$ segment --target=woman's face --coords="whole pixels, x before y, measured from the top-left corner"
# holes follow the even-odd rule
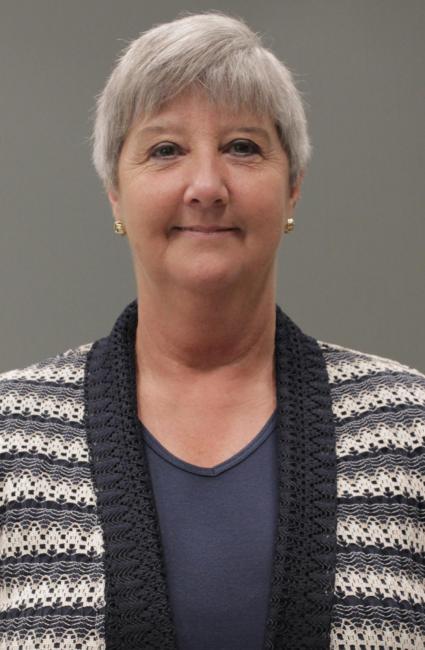
[[[153,116],[143,117],[135,122],[126,139],[120,156],[118,170],[119,190],[108,192],[115,218],[124,222],[133,256],[139,288],[148,286],[152,289],[177,287],[197,291],[211,291],[273,277],[275,257],[286,221],[292,214],[300,187],[290,192],[288,159],[281,145],[274,125],[269,117],[260,117],[246,110],[231,113],[228,108],[211,104],[201,90],[183,92]]]

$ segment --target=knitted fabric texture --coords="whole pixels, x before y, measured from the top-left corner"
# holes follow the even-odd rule
[[[279,310],[276,315],[276,376],[280,439],[280,509],[266,647],[278,647],[285,641],[291,647],[311,646],[328,648],[336,545],[335,524],[336,485],[334,432],[325,364],[316,342],[305,335]],[[110,337],[95,345],[89,356],[87,378],[88,432],[93,454],[94,475],[99,497],[99,511],[105,533],[106,551],[106,635],[111,648],[149,648],[171,649],[176,647],[166,588],[165,573],[154,501],[137,422],[135,380],[134,346],[138,307],[133,303],[118,322]]]
[[[104,546],[89,461],[89,453],[84,423],[84,401],[83,386],[86,356],[90,346],[84,346],[21,371],[12,371],[2,376],[0,383],[0,650],[71,648],[104,648]]]
[[[0,559],[0,650],[44,648],[87,649],[177,648],[169,603],[158,521],[142,441],[135,433],[137,422],[135,391],[134,340],[138,309],[134,302],[122,313],[109,337],[20,371],[13,371],[0,376]],[[305,335],[277,306],[275,361],[279,419],[280,509],[271,594],[264,649],[307,648],[407,650],[425,647],[424,496],[425,376],[396,362],[315,340]]]

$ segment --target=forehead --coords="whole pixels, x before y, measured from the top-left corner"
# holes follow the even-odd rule
[[[243,126],[246,130],[258,128],[268,132],[270,136],[277,135],[275,123],[268,114],[264,115],[254,112],[245,106],[238,106],[231,102],[215,101],[201,88],[189,88],[163,104],[155,111],[147,115],[141,115],[134,121],[132,129],[146,133],[159,132],[171,127],[183,130],[190,127],[195,120],[200,122],[206,127],[210,125],[225,129],[237,129]]]

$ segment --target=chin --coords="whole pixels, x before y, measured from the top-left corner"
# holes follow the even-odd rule
[[[198,272],[174,278],[182,288],[195,292],[203,293],[218,292],[235,285],[240,278],[240,274],[234,269],[223,269],[214,270],[202,269]]]

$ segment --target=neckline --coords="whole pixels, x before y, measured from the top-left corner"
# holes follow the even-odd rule
[[[276,304],[275,358],[279,473],[279,508],[272,579],[264,648],[293,647],[314,647],[319,650],[329,647],[331,613],[335,574],[336,538],[336,467],[335,434],[329,383],[324,357],[317,340],[307,336]],[[176,638],[167,589],[166,571],[158,519],[143,439],[140,435],[137,413],[134,348],[138,314],[137,302],[133,301],[123,312],[116,322],[110,335],[95,342],[88,354],[85,377],[85,421],[98,509],[105,545],[105,632],[108,649],[113,650],[147,647],[165,650],[176,650]]]
[[[205,467],[192,464],[176,456],[166,449],[150,431],[145,426],[139,419],[141,434],[148,447],[165,461],[178,468],[189,473],[201,476],[210,477],[216,477],[233,468],[243,462],[257,450],[269,437],[273,431],[277,421],[277,408],[275,410],[257,434],[243,447],[229,458],[214,466],[210,467]]]

